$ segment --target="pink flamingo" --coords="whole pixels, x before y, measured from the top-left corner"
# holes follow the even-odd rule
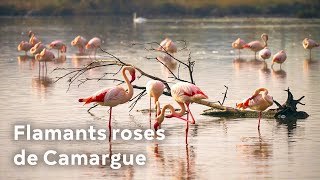
[[[173,41],[171,39],[167,38],[165,38],[160,44],[160,45],[157,49],[157,50],[162,51],[166,51],[172,54],[177,52],[177,48]]]
[[[48,61],[52,61],[55,57],[53,53],[45,48],[41,51],[41,53],[35,55],[35,59],[39,62],[39,76],[40,74],[40,62],[45,62],[46,71],[47,73],[47,67],[46,62]]]
[[[28,51],[32,48],[32,44],[30,44],[30,43],[25,41],[21,41],[17,48],[19,52],[20,51],[25,51],[25,55],[27,55],[27,51]]]
[[[305,49],[309,49],[309,56],[311,60],[311,50],[316,47],[319,47],[320,45],[320,44],[313,40],[308,38],[305,38],[302,43],[304,48]]]
[[[33,55],[35,55],[41,52],[45,47],[41,42],[39,42],[33,46],[30,50],[30,53]]]
[[[30,40],[29,38],[29,43],[33,45],[31,46],[34,46],[39,42],[41,41],[35,36],[35,33],[30,30],[29,32],[29,36]]]
[[[95,37],[91,39],[86,45],[86,49],[93,49],[94,51],[94,56],[96,56],[96,52],[99,47],[100,49],[101,43],[101,39],[97,37]]]
[[[58,40],[56,40],[54,41],[49,44],[49,48],[53,49],[57,49],[58,51],[58,55],[59,57],[59,52],[64,53],[67,51],[67,47],[66,46],[63,42],[64,41]]]
[[[259,111],[258,130],[260,130],[260,120],[262,112],[263,111],[267,109],[269,107],[273,105],[273,97],[269,95],[268,94],[268,90],[265,88],[259,88],[257,89],[256,89],[252,96],[244,100],[243,102],[236,104],[236,108],[240,109],[244,109],[249,108],[253,110]],[[263,92],[262,93],[262,94],[259,93]]]
[[[151,118],[151,97],[154,97],[154,101],[155,105],[156,103],[159,99],[159,98],[162,94],[165,88],[165,86],[162,81],[156,80],[151,80],[147,82],[146,87],[147,94],[148,94],[150,98],[149,115]],[[160,110],[156,108],[156,118],[157,116],[160,112],[157,110]]]
[[[244,48],[245,42],[245,41],[239,38],[232,43],[232,46],[234,49],[238,49],[238,53],[240,57],[240,50]]]
[[[174,108],[169,104],[165,105],[161,111],[160,115],[156,117],[157,122],[153,125],[156,131],[163,121],[164,117],[164,114],[166,109],[170,109],[171,111],[171,115],[165,117],[169,118],[174,117],[178,118],[187,122],[186,125],[186,144],[188,144],[187,142],[189,123],[194,124],[195,124],[195,120],[189,108],[190,103],[194,102],[200,99],[206,99],[209,97],[200,90],[201,89],[193,84],[185,82],[179,82],[172,86],[171,90],[171,94],[175,101],[180,105],[181,109],[179,112],[176,112]],[[187,115],[187,119],[182,118],[186,110],[186,107],[188,112]],[[189,113],[191,117],[191,120],[189,120]],[[159,108],[158,104],[156,108]]]
[[[79,48],[79,53],[82,54],[85,52],[85,47],[88,42],[85,38],[81,36],[77,36],[74,40],[71,41],[71,45]]]
[[[255,59],[256,57],[256,53],[261,50],[265,47],[267,47],[268,35],[265,33],[264,32],[261,36],[261,38],[263,41],[263,43],[259,42],[261,41],[255,41],[249,42],[249,43],[244,45],[244,48],[249,48],[250,50],[255,52]]]
[[[280,64],[280,69],[283,62],[285,62],[286,58],[287,58],[286,54],[284,50],[282,50],[280,51],[274,55],[272,59],[272,63],[271,67],[273,68],[274,63],[276,63]]]
[[[259,54],[259,55],[263,60],[268,59],[269,59],[271,55],[271,51],[267,48],[269,47],[266,47],[260,51]]]
[[[104,106],[108,106],[110,107],[109,112],[110,110],[109,123],[109,131],[111,134],[111,121],[112,107],[114,107],[120,104],[123,104],[127,102],[132,98],[133,94],[133,87],[131,83],[135,80],[135,69],[130,66],[126,66],[122,68],[122,75],[127,85],[128,89],[128,91],[122,87],[121,86],[117,86],[109,88],[106,88],[96,92],[96,93],[91,96],[84,98],[79,99],[79,102],[85,102],[85,104],[83,105],[93,102],[97,102],[99,105]],[[127,70],[130,74],[132,79],[129,82],[127,75],[126,76],[126,72]]]

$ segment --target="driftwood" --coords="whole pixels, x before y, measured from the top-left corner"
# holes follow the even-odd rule
[[[293,96],[289,89],[289,87],[286,91],[288,92],[288,96],[286,102],[282,105],[281,105],[276,101],[274,99],[274,103],[279,107],[276,109],[270,109],[266,111],[262,112],[262,117],[265,118],[275,118],[280,120],[283,119],[287,119],[291,118],[298,119],[304,119],[308,117],[309,116],[306,112],[302,111],[297,111],[297,104],[306,105],[300,102],[304,97],[305,96],[303,96],[297,100],[294,100]],[[218,104],[210,102],[204,100],[200,100],[195,103],[201,104],[212,107],[212,108],[205,110],[201,115],[205,115],[217,117],[221,117],[242,118],[255,118],[259,117],[259,112],[250,110],[241,110],[230,107],[218,105]]]

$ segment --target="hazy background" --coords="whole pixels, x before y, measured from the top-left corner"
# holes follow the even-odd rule
[[[64,16],[69,15],[127,15],[136,12],[140,15],[147,17],[160,16],[180,15],[183,16],[196,16],[200,17],[213,16],[219,17],[230,16],[280,16],[306,18],[320,17],[320,14],[318,10],[320,7],[320,0],[240,0],[225,0],[221,1],[215,0],[146,0],[50,0],[46,1],[40,0],[30,0],[26,1],[18,0],[12,0],[10,1],[0,1],[0,15],[60,15]]]

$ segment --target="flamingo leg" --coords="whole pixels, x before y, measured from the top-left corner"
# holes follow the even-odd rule
[[[46,73],[47,75],[47,68],[46,59],[45,62]]]
[[[189,126],[189,122],[187,121],[186,124],[186,130],[185,128],[186,133],[185,142],[186,140],[186,145],[188,145],[188,132]],[[189,113],[187,113],[187,119],[188,121],[189,119]]]
[[[109,134],[111,138],[111,119],[112,111],[112,107],[110,107],[109,112],[110,110],[109,117]]]
[[[255,60],[256,58],[256,51],[255,53]]]
[[[260,110],[259,114],[258,127],[259,132],[260,130],[260,121],[262,112]]]
[[[149,111],[150,123],[151,121],[151,97],[150,95],[149,102]]]
[[[240,58],[240,49],[238,49],[238,50],[239,60]]]
[[[190,122],[188,119],[188,122],[192,123],[190,124],[195,124],[195,120],[189,108],[189,104],[188,103],[184,104],[186,105],[188,111],[188,115],[189,113],[192,119]],[[188,116],[187,115],[187,117],[188,117]]]
[[[40,65],[40,61],[38,61],[39,63],[39,78],[40,76],[40,70],[41,66]]]
[[[309,51],[309,58],[311,61],[311,48]]]

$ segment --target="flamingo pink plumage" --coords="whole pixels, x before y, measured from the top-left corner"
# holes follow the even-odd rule
[[[177,48],[175,44],[171,39],[167,38],[165,38],[160,44],[160,45],[157,50],[162,51],[166,51],[172,54],[177,52]]]
[[[245,42],[245,41],[239,38],[232,43],[232,47],[235,49],[238,49],[239,57],[240,55],[240,50],[244,48]]]
[[[53,53],[45,48],[41,51],[41,52],[35,55],[35,59],[39,62],[39,76],[40,74],[40,62],[44,62],[45,63],[46,71],[47,73],[47,67],[46,62],[48,61],[52,61],[55,57]]]
[[[71,45],[79,48],[79,53],[82,54],[85,52],[85,47],[88,42],[85,38],[81,36],[77,36],[73,41],[72,39]]]
[[[41,42],[39,42],[33,46],[30,50],[30,53],[33,55],[35,55],[41,52],[45,47]]]
[[[305,38],[302,43],[304,48],[304,49],[308,49],[310,50],[309,52],[309,56],[311,60],[311,50],[316,47],[319,47],[320,45],[320,44],[313,40],[308,38]]]
[[[91,39],[86,45],[86,49],[93,49],[94,51],[94,56],[96,56],[96,52],[99,47],[100,49],[101,43],[101,39],[97,37],[95,37]]]
[[[200,99],[206,99],[209,97],[201,91],[199,87],[198,87],[193,84],[185,82],[179,82],[172,86],[171,90],[171,94],[174,99],[180,105],[181,109],[179,112],[176,112],[173,107],[169,104],[165,105],[161,111],[160,115],[156,118],[157,122],[153,125],[156,131],[160,125],[163,121],[164,117],[164,113],[166,109],[170,109],[171,111],[171,115],[167,116],[165,116],[169,118],[174,117],[178,118],[187,122],[186,127],[186,144],[189,144],[187,143],[188,131],[189,123],[194,124],[195,124],[195,120],[189,108],[190,103],[191,103]],[[183,116],[186,110],[186,107],[188,112],[187,117],[187,119],[182,118],[181,116]],[[189,120],[189,113],[191,117],[191,120]]]
[[[135,80],[135,69],[130,66],[126,66],[122,68],[122,75],[127,85],[128,89],[128,91],[122,87],[121,86],[117,86],[103,89],[88,97],[79,99],[79,102],[85,102],[85,104],[83,105],[93,102],[95,102],[102,106],[108,106],[110,107],[109,126],[109,132],[111,132],[111,121],[112,107],[114,107],[120,104],[123,104],[127,102],[132,98],[133,94],[133,87],[131,83]],[[130,74],[132,78],[130,82],[126,74],[127,70]]]
[[[58,40],[56,40],[54,41],[49,44],[49,48],[53,49],[57,49],[58,51],[58,55],[59,57],[59,52],[64,53],[67,51],[67,47],[66,46],[63,42],[64,41]]]
[[[39,42],[41,41],[35,36],[35,33],[30,30],[29,32],[29,36],[30,40],[29,38],[29,43],[33,45],[31,46],[34,46]]]
[[[156,103],[159,99],[159,98],[162,94],[165,88],[165,86],[162,81],[156,80],[151,80],[147,82],[146,87],[146,91],[150,98],[150,104],[149,115],[151,118],[151,97],[154,97],[154,101],[155,105]],[[156,111],[156,116],[160,113],[157,108]]]
[[[27,51],[28,51],[32,48],[32,44],[30,44],[30,43],[25,41],[21,41],[17,48],[19,52],[20,51],[25,51],[25,55],[27,55]]]
[[[253,110],[259,111],[258,130],[260,130],[260,125],[261,113],[269,107],[273,105],[273,100],[272,96],[268,95],[268,90],[265,88],[259,88],[257,89],[256,89],[252,96],[244,100],[243,102],[236,104],[236,108],[240,109],[244,109],[249,108]],[[262,93],[262,94],[259,93],[263,92]]]
[[[273,67],[274,63],[276,63],[280,64],[280,69],[283,62],[285,62],[286,58],[287,58],[286,54],[284,50],[282,50],[280,51],[274,55],[272,59],[272,63],[271,67]]]
[[[259,42],[261,41],[255,41],[249,42],[249,43],[244,45],[244,48],[249,48],[250,50],[255,52],[255,59],[256,57],[256,53],[261,50],[265,47],[267,47],[268,35],[265,33],[264,32],[261,36],[261,38],[263,41],[263,43]]]
[[[263,60],[268,59],[270,58],[271,54],[271,52],[268,47],[266,47],[260,51],[259,54],[259,55]]]

